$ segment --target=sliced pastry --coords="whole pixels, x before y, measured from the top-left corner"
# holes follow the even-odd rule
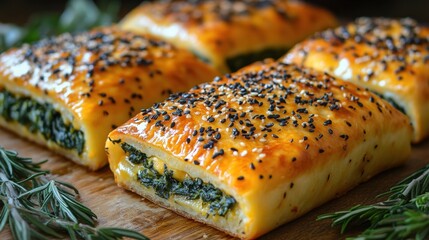
[[[179,50],[162,41],[114,28],[103,28],[73,36],[66,34],[8,51],[0,56],[0,125],[25,137],[46,146],[83,165],[95,170],[107,164],[107,158],[104,151],[105,141],[109,132],[132,117],[140,110],[166,98],[171,92],[188,90],[197,83],[212,80],[217,73],[214,69],[198,59],[192,54],[184,50]]]
[[[119,185],[182,215],[210,225],[234,236],[247,239],[257,237],[301,215],[346,191],[382,171],[405,162],[410,154],[412,131],[408,118],[375,94],[343,81],[338,81],[326,74],[320,74],[282,63],[267,63],[266,65],[255,64],[237,73],[217,78],[212,82],[200,85],[185,93],[171,95],[168,99],[143,111],[109,134],[106,146],[110,167]]]
[[[349,81],[375,92],[390,102],[396,107],[409,116],[414,129],[413,142],[419,142],[429,136],[429,28],[420,25],[411,19],[360,18],[345,26],[319,33],[294,47],[281,61],[288,63],[294,63],[328,73],[344,80]]]
[[[336,25],[336,20],[328,11],[301,2],[281,0],[247,0],[243,1],[233,0],[220,0],[216,1],[204,0],[173,0],[165,1],[145,2],[126,16],[120,24],[121,28],[138,32],[149,33],[167,40],[180,47],[188,49],[223,72],[234,71],[257,60],[261,60],[268,57],[279,58],[296,43],[315,32]]]

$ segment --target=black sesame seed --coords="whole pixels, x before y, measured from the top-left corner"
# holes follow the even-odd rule
[[[212,149],[214,146],[214,142],[213,141],[210,141],[202,146],[204,147],[202,148],[207,149]]]
[[[327,120],[322,124],[325,126],[332,124],[332,120]]]
[[[238,136],[240,134],[238,130],[235,128],[233,128],[232,132],[233,136]]]
[[[224,155],[224,151],[225,150],[221,149],[219,151],[213,154],[212,159],[214,159],[218,157],[219,156],[220,156]]]
[[[117,103],[116,102],[114,98],[110,96],[109,98],[108,96],[109,101],[113,104]]]
[[[345,139],[343,140],[348,140],[349,136],[345,134],[341,134],[340,137],[341,138]]]
[[[222,134],[218,133],[213,137],[217,140],[220,140],[221,139],[221,135]]]
[[[269,120],[270,119],[276,119],[280,117],[280,115],[278,114],[272,114],[267,116]]]
[[[255,170],[255,165],[252,163],[250,163],[250,168],[253,170]]]

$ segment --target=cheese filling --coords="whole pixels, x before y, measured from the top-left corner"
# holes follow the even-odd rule
[[[134,164],[137,168],[136,173],[136,177],[141,184],[147,188],[153,189],[158,196],[165,199],[169,199],[173,197],[177,200],[180,198],[184,198],[189,201],[195,202],[201,202],[206,211],[200,211],[201,213],[205,212],[212,215],[225,216],[237,205],[235,199],[231,196],[226,194],[222,191],[214,186],[210,183],[203,182],[203,180],[199,178],[193,178],[183,171],[170,169],[169,168],[166,163],[153,156],[149,157],[132,146],[126,143],[122,143],[121,146],[124,151],[127,155],[127,160]]]
[[[82,131],[76,129],[70,124],[65,123],[60,113],[53,108],[52,104],[46,103],[40,103],[28,97],[18,96],[5,89],[0,90],[0,114],[6,121],[19,123],[27,128],[29,132],[35,134],[39,133],[47,140],[51,141],[63,148],[67,149],[76,150],[80,155],[83,152],[85,143],[84,135]]]

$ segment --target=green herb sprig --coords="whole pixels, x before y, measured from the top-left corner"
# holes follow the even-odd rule
[[[78,194],[78,190],[70,184],[50,179],[47,171],[41,169],[40,165],[45,162],[35,163],[29,158],[22,158],[15,152],[0,147],[0,231],[4,230],[5,226],[8,225],[14,238],[19,240],[34,239],[42,239],[63,238],[67,236],[71,239],[89,239],[110,240],[121,239],[125,237],[142,240],[149,239],[139,233],[131,230],[116,228],[102,228],[96,227],[96,221],[97,217],[92,211],[77,200]]]
[[[38,13],[31,16],[29,22],[24,26],[19,26],[12,24],[0,24],[0,53],[12,47],[16,47],[24,43],[30,43],[46,37],[53,36],[66,32],[75,33],[83,31],[98,26],[110,25],[117,20],[120,4],[119,0],[107,0],[99,1],[98,6],[91,0],[69,0],[64,11],[60,14],[56,13]]]
[[[369,227],[359,235],[348,239],[368,240],[383,239],[429,239],[429,165],[414,173],[394,186],[389,191],[377,197],[388,196],[387,200],[370,205],[360,205],[353,207],[348,210],[319,216],[317,220],[328,219],[332,219],[332,226],[341,226],[341,233],[344,233],[350,225],[362,225],[366,224]]]

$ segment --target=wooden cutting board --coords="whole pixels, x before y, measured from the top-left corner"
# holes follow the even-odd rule
[[[50,160],[42,166],[52,171],[55,178],[72,183],[80,190],[81,201],[93,210],[99,218],[99,225],[128,228],[140,231],[151,239],[233,239],[227,235],[203,224],[184,218],[170,211],[156,205],[135,194],[126,191],[117,187],[113,179],[113,175],[107,167],[97,172],[91,172],[33,143],[20,138],[12,133],[0,129],[0,145],[8,149],[16,150],[24,157],[32,157],[35,161]],[[326,204],[310,212],[302,217],[271,232],[262,237],[262,239],[338,239],[345,238],[344,234],[339,236],[339,231],[330,227],[330,221],[315,221],[316,217],[321,214],[345,209],[358,204],[367,204],[375,202],[375,196],[387,190],[393,185],[406,176],[429,163],[429,141],[415,146],[409,162],[402,167],[390,170],[377,176],[371,180],[359,186],[345,195]],[[7,229],[0,234],[0,239],[11,239],[10,233]]]

